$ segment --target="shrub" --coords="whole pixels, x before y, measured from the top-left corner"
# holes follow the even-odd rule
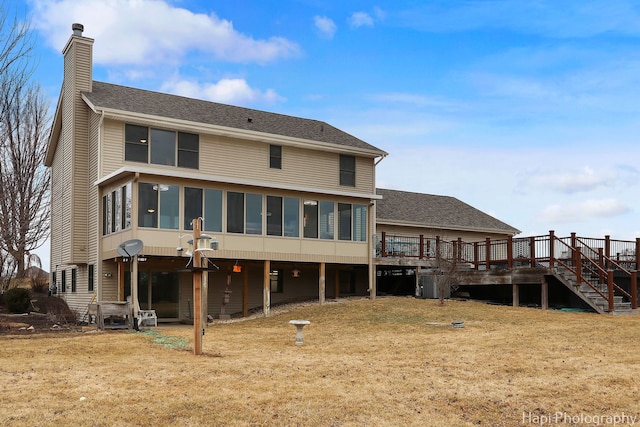
[[[30,294],[29,290],[22,288],[12,288],[5,292],[4,296],[4,300],[6,307],[10,312],[15,313],[22,313],[27,311],[29,307],[30,303]]]

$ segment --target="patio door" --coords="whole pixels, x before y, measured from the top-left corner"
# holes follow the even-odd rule
[[[151,309],[156,311],[158,318],[163,319],[179,319],[179,274],[175,272],[139,272],[138,279],[138,297],[141,309]]]

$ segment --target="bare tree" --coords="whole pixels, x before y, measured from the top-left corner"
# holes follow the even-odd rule
[[[30,260],[33,259],[30,252],[42,245],[48,235],[49,229],[49,188],[50,174],[43,164],[46,153],[49,122],[47,114],[48,106],[38,86],[29,82],[31,71],[30,55],[32,44],[29,25],[15,18],[11,21],[4,0],[0,5],[0,122],[0,248],[10,255],[15,260],[17,277],[23,277]]]
[[[459,284],[458,273],[460,267],[462,263],[461,250],[457,242],[444,241],[437,238],[435,248],[435,259],[434,280],[438,293],[438,297],[440,305],[444,305],[447,293],[457,290]]]

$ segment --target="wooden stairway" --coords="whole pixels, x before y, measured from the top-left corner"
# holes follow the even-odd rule
[[[613,295],[613,310],[610,309],[608,298],[608,283],[600,283],[599,277],[583,276],[581,284],[577,281],[577,277],[567,270],[554,272],[554,276],[577,296],[597,312],[601,314],[624,315],[631,315],[638,314],[638,309],[632,309],[632,305],[630,301],[626,301],[622,295]]]

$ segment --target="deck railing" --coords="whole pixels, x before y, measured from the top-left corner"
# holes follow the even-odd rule
[[[388,235],[384,232],[377,236],[376,253],[377,258],[389,257],[454,260],[459,263],[467,263],[477,270],[486,270],[506,268],[541,267],[567,271],[576,277],[577,283],[584,284],[592,289],[608,302],[610,310],[613,310],[614,295],[621,295],[631,301],[632,308],[637,308],[637,272],[640,268],[640,237],[633,241],[615,240],[607,236],[600,238],[579,237],[574,233],[567,237],[557,237],[553,230],[546,235],[516,238],[494,239],[487,238],[479,242],[465,242],[460,239],[454,240],[445,240],[438,237]],[[628,278],[631,284],[630,293],[614,282],[615,275]],[[603,292],[596,284],[607,284],[607,293]]]

